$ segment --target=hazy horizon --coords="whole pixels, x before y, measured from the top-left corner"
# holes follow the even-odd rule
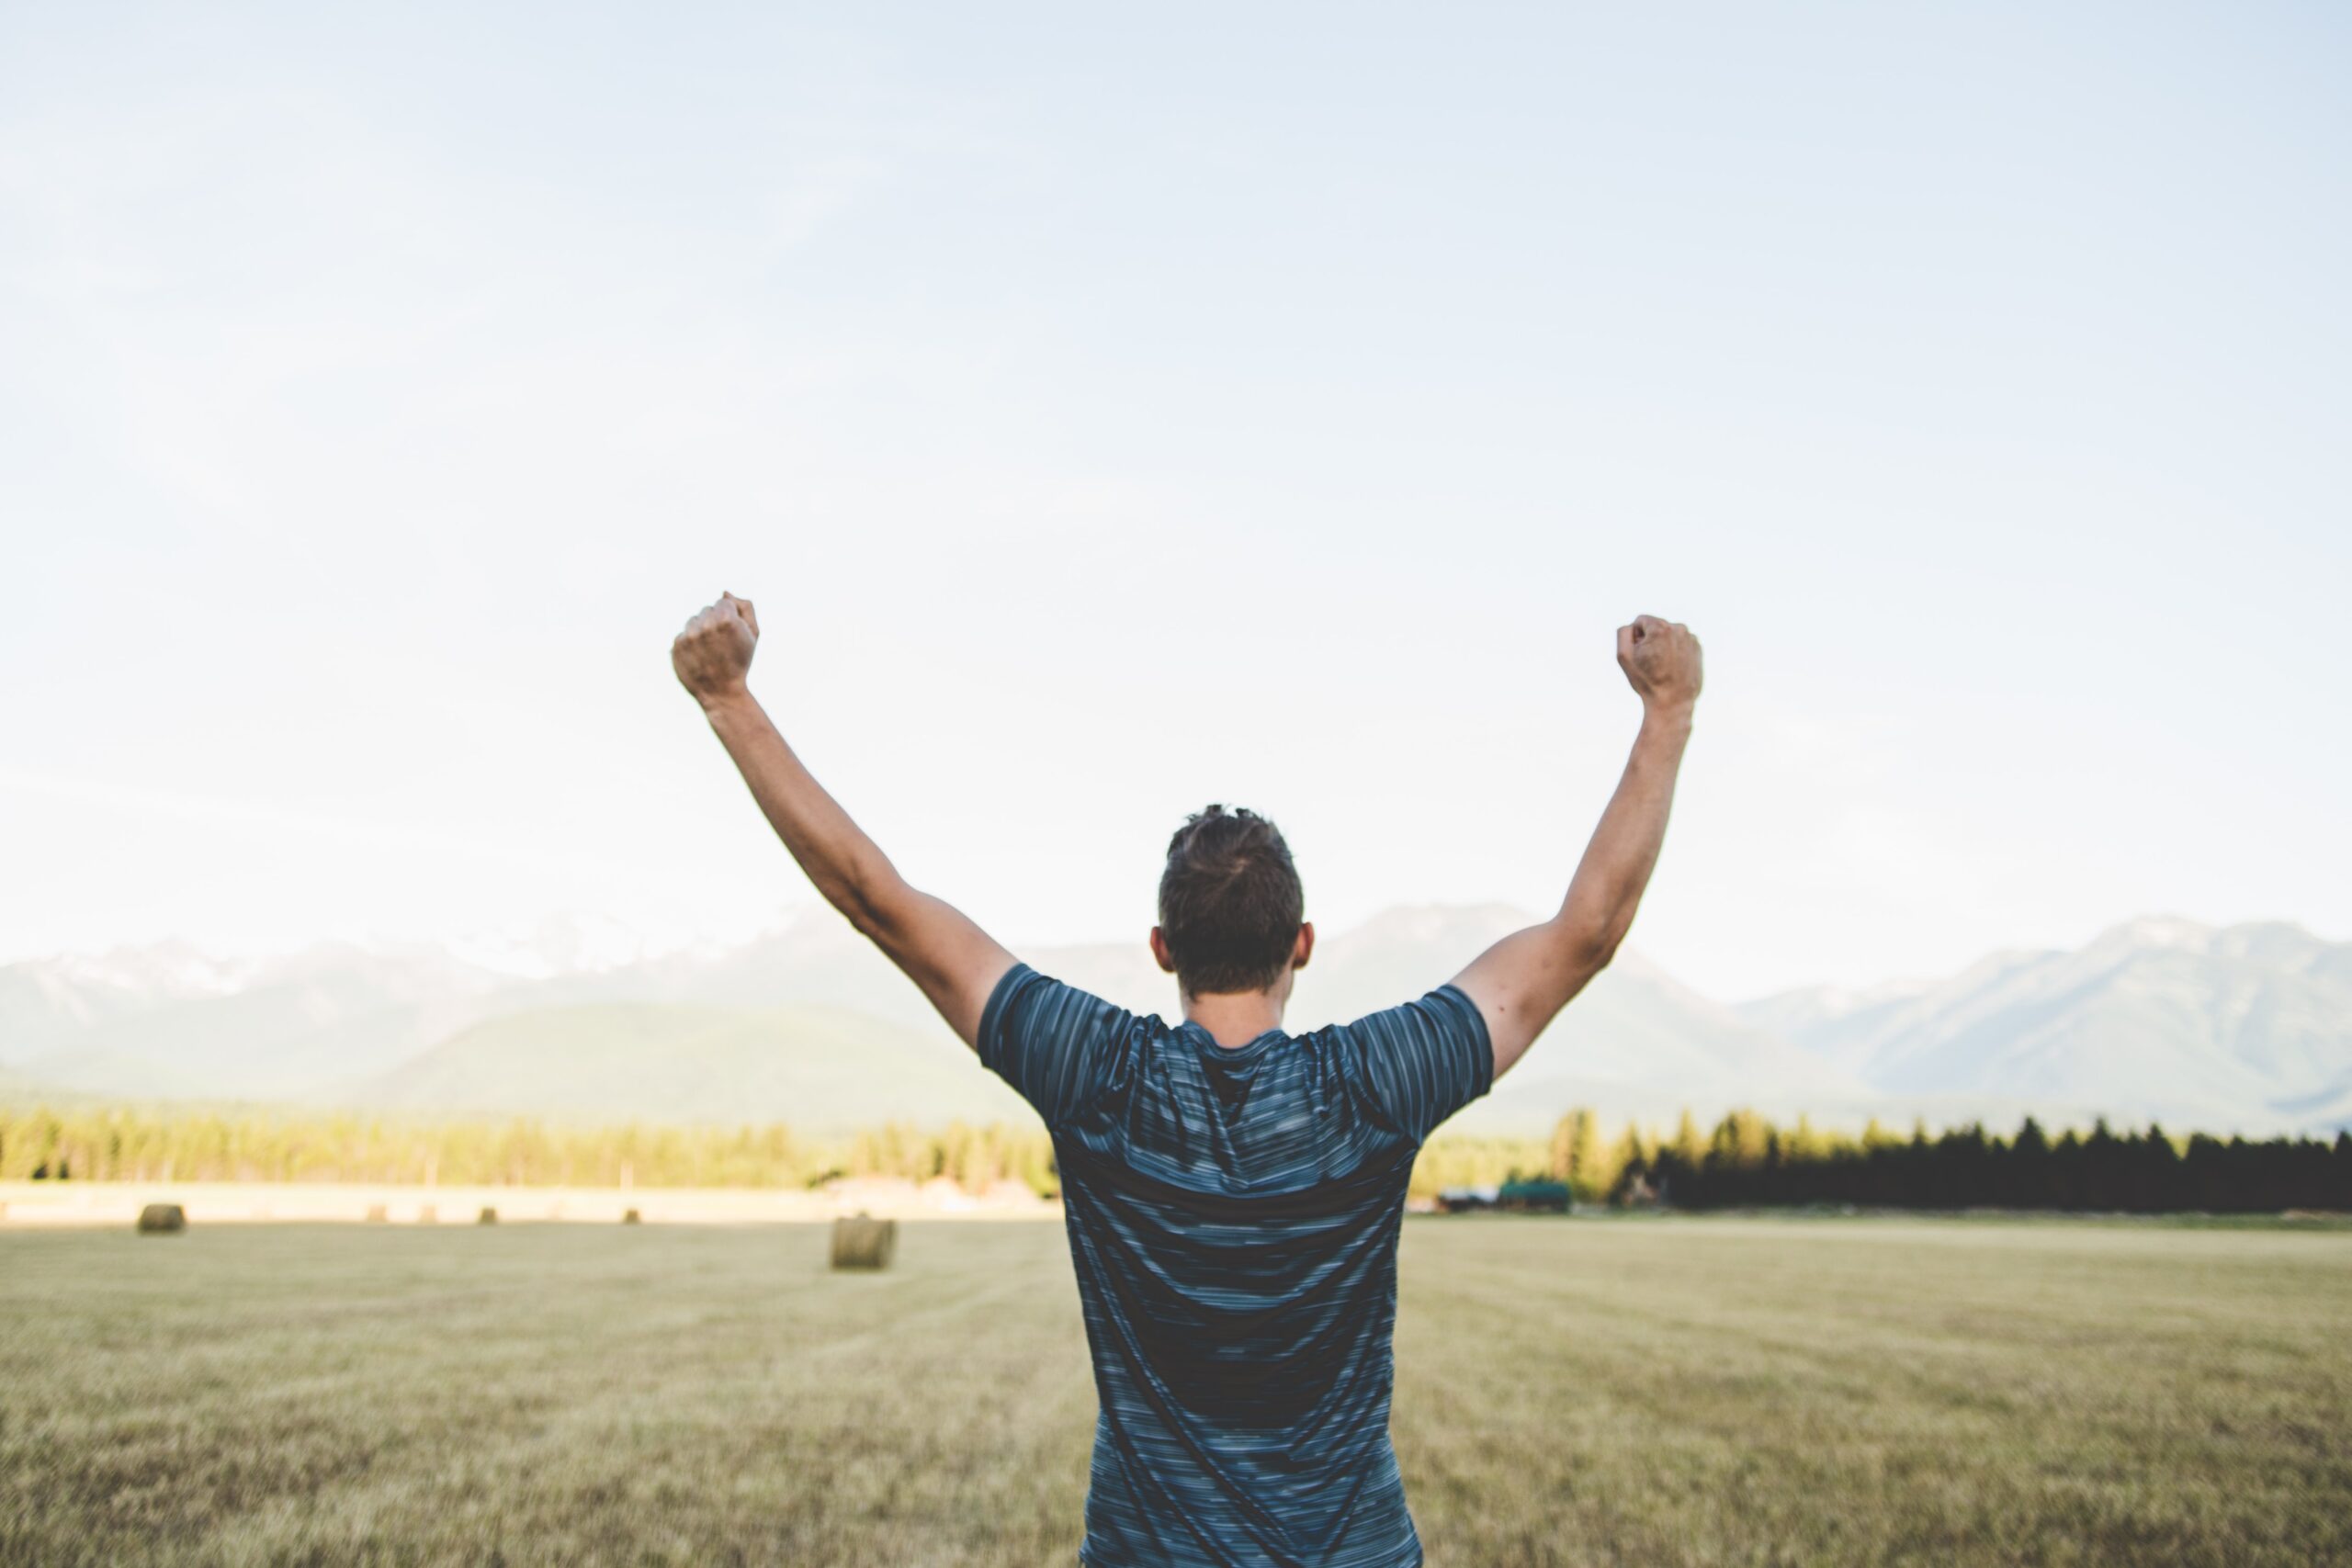
[[[439,951],[478,967],[522,978],[582,975],[669,959],[718,957],[811,928],[828,943],[853,934],[843,919],[811,893],[807,901],[781,906],[764,921],[739,931],[657,932],[638,929],[610,911],[550,913],[536,924],[435,933],[384,931],[329,933],[285,943],[245,946],[210,944],[176,935],[94,948],[57,949],[0,958],[0,964],[91,963],[176,949],[220,964],[224,988],[233,989],[254,971],[336,946],[388,954],[422,950]],[[1987,949],[1945,972],[1882,975],[1855,982],[1815,979],[1758,993],[1720,994],[1692,987],[1708,1001],[1734,1007],[1812,991],[1871,992],[1947,980],[1986,959],[2010,953],[2076,952],[2110,934],[2182,923],[2213,933],[2247,926],[2289,925],[2323,942],[2344,944],[2345,940],[2293,921],[2204,922],[2172,911],[2152,910],[2106,922],[2079,941],[2040,948],[2022,943]],[[1495,900],[1465,902],[1406,901],[1385,907],[1345,923],[1317,920],[1319,938],[1351,937],[1396,917],[1497,910],[1534,920],[1539,912]],[[1109,932],[1047,940],[1008,934],[1016,957],[1087,950],[1121,953],[1143,964],[1150,962],[1147,929],[1131,933]],[[1624,958],[1686,983],[1634,941],[1624,950]],[[1427,977],[1400,976],[1398,984],[1409,987]]]
[[[1211,799],[1263,808],[1290,834],[1317,921],[1341,928],[1396,904],[1555,905],[1634,730],[1610,633],[1640,611],[1684,619],[1706,640],[1710,677],[1672,832],[1634,945],[1711,998],[1948,974],[1996,948],[2068,947],[2148,913],[2352,934],[2352,629],[2338,604],[2352,572],[2348,20],[2312,8],[2200,16],[2121,9],[1453,16],[1198,10],[1156,21],[1052,9],[815,19],[734,11],[626,19],[433,6],[364,17],[279,8],[0,17],[0,960],[178,937],[235,952],[374,934],[446,941],[566,913],[616,917],[660,940],[746,934],[809,896],[666,669],[672,631],[721,588],[754,596],[768,632],[753,682],[817,773],[910,874],[1015,942],[1139,937],[1169,830]]]

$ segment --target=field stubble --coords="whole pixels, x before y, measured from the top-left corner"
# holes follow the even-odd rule
[[[909,1224],[890,1272],[833,1275],[820,1227],[202,1227],[175,1237],[76,1231],[0,1235],[0,1562],[31,1563],[774,1562],[861,1565],[1068,1563],[1075,1559],[1094,1402],[1058,1224]],[[1405,1233],[1395,1436],[1432,1564],[2227,1563],[2352,1561],[2352,1235],[2114,1224],[1741,1219],[1579,1222],[1500,1218],[1413,1221]]]

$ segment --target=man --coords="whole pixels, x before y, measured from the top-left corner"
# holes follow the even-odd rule
[[[1310,960],[1315,938],[1286,844],[1265,818],[1213,806],[1177,831],[1170,850],[1150,948],[1179,985],[1182,1022],[1137,1016],[1034,972],[950,905],[911,886],[800,763],[745,685],[760,628],[752,604],[728,594],[685,625],[672,658],[772,825],[821,894],[914,981],[962,1039],[1033,1104],[1052,1134],[1100,1404],[1080,1562],[1091,1568],[1401,1568],[1422,1561],[1387,1432],[1397,1235],[1413,1157],[1428,1134],[1514,1065],[1554,1016],[1610,961],[1628,930],[1659,851],[1702,676],[1700,646],[1684,626],[1645,615],[1617,632],[1617,660],[1645,705],[1623,776],[1553,919],[1499,941],[1439,990],[1353,1023],[1292,1036],[1281,1027],[1295,973]]]

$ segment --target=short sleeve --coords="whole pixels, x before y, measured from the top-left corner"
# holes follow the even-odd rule
[[[1493,1050],[1485,1021],[1473,1000],[1451,984],[1413,1001],[1363,1018],[1340,1031],[1350,1047],[1341,1057],[1356,1095],[1369,1105],[1382,1122],[1419,1142],[1426,1139],[1437,1126],[1492,1087]]]
[[[982,1065],[1012,1085],[1038,1112],[1049,1129],[1057,1129],[1098,1100],[1124,1076],[1134,1043],[1134,1015],[1096,997],[1017,964],[997,985],[983,1010],[977,1046]]]

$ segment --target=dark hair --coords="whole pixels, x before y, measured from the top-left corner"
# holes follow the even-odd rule
[[[1191,996],[1261,990],[1272,987],[1286,970],[1304,917],[1303,887],[1286,842],[1272,821],[1246,809],[1214,804],[1190,818],[1171,839],[1159,895],[1159,925],[1183,991]]]

